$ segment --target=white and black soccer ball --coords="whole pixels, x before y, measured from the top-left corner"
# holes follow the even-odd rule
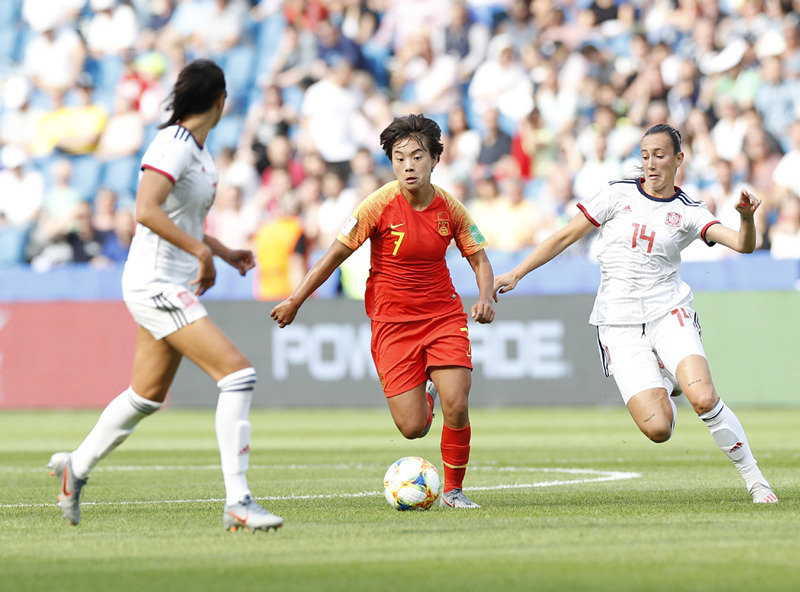
[[[428,509],[439,499],[441,483],[438,472],[434,465],[421,457],[411,456],[399,459],[390,465],[384,477],[384,491],[387,502],[397,510],[423,510]]]

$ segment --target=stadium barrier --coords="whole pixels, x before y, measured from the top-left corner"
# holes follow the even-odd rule
[[[123,303],[118,302],[60,302],[0,303],[0,408],[101,408],[129,383],[136,328]],[[280,330],[268,316],[272,302],[212,301],[205,303],[214,319],[246,353],[259,373],[255,407],[356,407],[385,405],[369,352],[370,329],[362,302],[344,299],[308,300],[293,324]],[[613,380],[603,377],[597,352],[595,329],[586,323],[593,299],[592,295],[501,297],[495,322],[489,325],[469,324],[475,372],[471,397],[473,406],[546,405],[622,405]],[[800,295],[796,292],[697,293],[695,306],[704,330],[704,342],[718,390],[726,401],[758,405],[796,405],[800,368],[795,359],[800,328]],[[168,401],[174,407],[213,407],[218,392],[212,380],[190,362],[183,361]]]

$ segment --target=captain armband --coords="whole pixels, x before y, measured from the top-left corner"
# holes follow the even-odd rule
[[[356,225],[358,221],[354,216],[350,216],[345,222],[341,228],[340,233],[346,236],[351,232]]]

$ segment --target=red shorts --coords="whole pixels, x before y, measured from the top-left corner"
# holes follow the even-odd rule
[[[407,322],[372,322],[371,352],[385,396],[390,397],[404,393],[423,383],[428,377],[428,368],[439,366],[458,366],[472,369],[470,341],[467,326],[467,316],[464,312],[443,317]]]

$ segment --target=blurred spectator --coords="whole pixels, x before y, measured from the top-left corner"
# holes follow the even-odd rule
[[[111,189],[107,187],[100,187],[94,197],[92,223],[95,228],[101,231],[110,231],[114,229],[116,225],[116,215],[118,211],[119,203],[117,194]]]
[[[297,102],[301,99],[304,88],[318,79],[312,79],[317,57],[317,49],[315,37],[310,31],[302,31],[290,23],[286,23],[281,32],[281,38],[274,56],[269,65],[269,69],[261,79],[264,86],[274,83],[283,92],[291,91],[298,96]]]
[[[347,187],[352,189],[359,186],[363,177],[376,175],[377,169],[375,161],[372,157],[371,152],[366,148],[361,147],[357,150],[350,162],[350,175],[346,182]],[[356,203],[360,202],[366,195],[358,199]]]
[[[574,89],[560,86],[557,69],[551,65],[547,65],[542,69],[540,83],[535,93],[535,103],[542,115],[543,120],[553,133],[557,135],[569,130],[575,124],[578,113],[578,96]]]
[[[487,170],[491,171],[492,167],[502,156],[510,154],[511,150],[511,137],[499,127],[499,113],[495,108],[491,107],[483,112],[482,119],[482,129],[480,150],[478,156],[477,162],[483,165]]]
[[[467,208],[479,229],[490,245],[494,245],[501,239],[501,235],[505,233],[507,221],[502,217],[500,205],[500,194],[497,182],[491,174],[487,173],[474,180],[475,194],[466,204]]]
[[[100,134],[94,154],[98,159],[106,161],[138,155],[143,146],[145,133],[145,122],[141,114],[136,110],[132,99],[118,93],[114,100],[114,111],[108,119]]]
[[[519,178],[506,178],[502,183],[502,190],[497,207],[496,217],[502,224],[501,232],[496,234],[490,246],[504,251],[512,252],[534,246],[537,242],[537,238],[543,217],[539,209],[534,202],[525,199],[524,190],[524,182]]]
[[[520,63],[515,60],[513,46],[508,35],[502,34],[496,36],[490,41],[487,60],[478,67],[468,87],[468,95],[472,105],[472,110],[476,118],[480,118],[490,108],[497,109],[500,114],[515,125],[532,110],[534,105],[530,79]]]
[[[92,225],[92,213],[91,204],[87,201],[81,201],[74,207],[71,226],[68,231],[58,236],[39,253],[32,261],[33,268],[38,271],[44,271],[71,263],[88,263],[98,266],[106,266],[110,264],[109,260],[103,256],[103,244],[111,233],[107,231],[99,231]]]
[[[162,104],[168,94],[162,82],[167,66],[165,56],[155,52],[146,52],[135,57],[126,54],[123,64],[123,71],[116,89],[116,94],[121,95],[131,100],[133,106],[141,115],[146,124],[150,124],[160,119],[162,112]]]
[[[80,76],[75,92],[76,105],[67,105],[62,95],[54,95],[55,108],[43,115],[40,121],[39,132],[35,145],[35,155],[47,155],[56,149],[67,154],[76,155],[91,154],[95,149],[107,122],[106,110],[100,105],[92,102],[93,81],[90,75],[85,73]]]
[[[245,30],[245,18],[249,8],[247,0],[212,0],[201,4],[209,4],[208,12],[192,36],[192,46],[212,56],[221,54],[237,45],[242,41]]]
[[[778,56],[767,56],[762,60],[761,73],[761,82],[755,94],[754,105],[763,120],[764,128],[776,137],[781,137],[800,114],[800,88],[797,80],[789,80],[784,77],[782,62]]]
[[[743,156],[739,159],[740,164],[736,172],[740,174],[745,181],[753,187],[753,192],[762,199],[762,206],[755,212],[756,226],[759,234],[756,245],[757,250],[764,246],[764,238],[768,231],[769,216],[777,210],[777,202],[774,189],[774,172],[782,157],[779,146],[760,125],[751,125],[745,135]]]
[[[270,141],[266,147],[265,160],[267,164],[260,176],[260,184],[265,185],[269,184],[272,173],[276,170],[285,170],[289,174],[292,187],[298,186],[306,174],[302,163],[296,158],[291,140],[285,135],[277,135]]]
[[[335,18],[340,24],[342,34],[351,39],[359,46],[363,46],[374,34],[377,28],[379,17],[378,11],[372,7],[373,2],[362,0],[344,0],[340,3],[341,11]],[[334,10],[333,4],[330,11]]]
[[[376,45],[388,48],[393,53],[398,54],[420,30],[425,30],[435,35],[445,27],[449,12],[449,0],[388,0],[388,7],[380,20],[379,26],[371,42]]]
[[[263,89],[261,101],[253,103],[247,113],[240,140],[241,145],[252,149],[256,155],[256,168],[260,174],[270,163],[267,146],[278,136],[288,137],[291,127],[296,123],[296,114],[292,108],[283,102],[280,90],[275,84],[268,84]]]
[[[117,265],[123,265],[126,261],[134,233],[136,224],[134,215],[131,209],[126,208],[116,211],[114,218],[114,225],[111,232],[107,233],[102,248],[102,256],[107,259],[110,263]]]
[[[543,179],[548,175],[556,158],[556,151],[555,134],[543,124],[541,114],[538,109],[533,109],[529,115],[521,121],[512,139],[511,154],[519,166],[520,173],[524,179],[538,178]]]
[[[439,34],[433,37],[434,49],[435,54],[446,54],[455,57],[459,83],[467,84],[485,58],[491,34],[489,26],[471,17],[466,0],[454,0],[451,4],[449,14],[449,21]]]
[[[71,262],[78,263],[92,263],[98,265],[106,265],[102,252],[104,243],[109,235],[109,231],[101,231],[95,228],[92,222],[92,209],[89,201],[81,201],[75,206],[73,227],[67,234],[65,238],[66,243],[70,245],[72,252]]]
[[[349,171],[349,161],[359,147],[365,145],[364,133],[366,124],[360,110],[362,96],[350,86],[353,68],[347,60],[341,60],[332,66],[323,79],[309,87],[303,98],[301,110],[301,149],[305,151],[317,151],[328,165],[345,176]]]
[[[679,127],[688,163],[679,170],[681,186],[694,197],[706,200],[719,218],[736,215],[732,201],[743,184],[765,201],[758,212],[759,246],[765,248],[788,197],[800,191],[793,174],[800,147],[799,135],[800,23],[797,6],[781,0],[746,0],[734,2],[651,0],[583,0],[575,2],[512,0],[339,0],[24,0],[19,49],[24,60],[1,73],[0,147],[23,148],[23,166],[4,169],[0,177],[14,192],[0,194],[0,211],[19,221],[21,211],[36,214],[37,190],[19,192],[22,175],[59,179],[65,154],[81,172],[64,186],[54,186],[46,199],[40,184],[38,203],[77,189],[90,198],[99,183],[110,183],[121,160],[136,160],[142,144],[161,120],[169,82],[187,59],[211,55],[225,68],[228,47],[255,51],[255,86],[235,90],[244,116],[236,147],[215,152],[219,173],[218,200],[210,217],[236,217],[224,204],[239,201],[249,223],[278,214],[284,194],[296,193],[309,247],[328,240],[336,225],[324,213],[333,203],[320,186],[330,170],[345,181],[338,199],[355,203],[363,178],[382,180],[388,164],[376,138],[396,114],[419,110],[437,118],[444,131],[445,152],[434,172],[434,181],[465,201],[474,197],[471,183],[490,173],[503,189],[493,208],[509,228],[525,217],[511,213],[505,196],[521,179],[523,192],[539,211],[544,236],[559,226],[577,198],[602,181],[604,165],[622,166],[624,177],[638,157],[638,142],[648,126],[665,121]],[[94,199],[98,230],[111,232],[120,206],[104,208],[102,190]],[[724,251],[690,246],[684,256],[707,260]],[[605,141],[605,158],[597,157],[596,144]]]
[[[231,248],[236,249],[248,249],[259,221],[263,216],[254,202],[249,204],[244,202],[241,188],[235,185],[227,185],[218,192],[215,202],[210,210],[206,219],[207,232]]]
[[[788,132],[790,148],[781,158],[774,170],[773,175],[773,179],[777,196],[782,198],[789,194],[800,196],[800,117],[791,124]]]
[[[452,174],[469,176],[477,163],[481,148],[481,134],[470,126],[466,112],[460,104],[449,111],[446,128],[449,138],[447,142],[448,156]]]
[[[586,160],[576,173],[573,183],[573,190],[576,197],[581,201],[592,197],[611,181],[621,178],[623,174],[621,160],[608,154],[606,137],[602,135],[596,135],[594,151]]]
[[[338,172],[330,170],[322,177],[321,190],[321,200],[316,211],[316,221],[314,225],[319,231],[314,245],[325,249],[335,240],[336,236],[344,223],[353,212],[358,202],[357,193],[346,190],[345,180]]]
[[[394,113],[389,98],[389,94],[386,90],[379,88],[373,76],[367,72],[357,71],[353,74],[352,88],[361,95],[361,121],[365,125],[360,146],[369,148],[373,157],[381,161],[385,160],[385,155],[381,149],[378,139],[382,130],[390,124],[394,118]]]
[[[159,34],[158,47],[163,50],[176,47],[183,47],[195,57],[219,55],[241,42],[244,31],[244,19],[248,12],[248,4],[243,0],[179,0],[168,21]]]
[[[347,60],[356,69],[367,69],[367,64],[359,46],[351,39],[343,35],[337,26],[329,18],[325,17],[318,20],[315,27],[317,57],[328,67],[343,59]]]
[[[64,24],[68,19],[68,12],[61,2],[47,2],[47,0],[26,0],[23,10],[23,15],[29,23],[34,35],[25,47],[24,64],[24,72],[35,88],[46,93],[54,99],[76,85],[85,63],[86,51],[83,42],[78,34],[71,26]]]
[[[779,208],[776,222],[770,229],[769,234],[770,252],[773,257],[781,259],[789,258],[794,259],[800,258],[800,198],[796,195],[787,195],[782,201]]]
[[[790,78],[797,80],[800,76],[800,14],[793,12],[783,18],[782,27],[782,39],[784,43],[784,48],[781,56],[784,64],[784,70]]]
[[[742,151],[745,136],[747,129],[747,124],[735,99],[729,96],[724,96],[719,99],[716,109],[717,121],[712,128],[711,133],[716,153],[719,157],[732,162],[738,158]]]
[[[0,145],[13,144],[22,147],[27,153],[32,153],[40,119],[43,113],[42,109],[31,106],[31,85],[23,75],[17,75],[6,79],[3,91],[3,108],[0,112]]]
[[[51,187],[44,192],[42,208],[37,217],[36,224],[31,233],[26,255],[30,259],[39,254],[47,245],[60,239],[70,231],[74,223],[74,217],[78,204],[84,200],[79,191],[71,185],[73,166],[70,160],[66,158],[60,158],[54,162],[51,168]]]
[[[0,224],[11,226],[30,226],[36,221],[44,202],[45,181],[43,175],[30,165],[28,156],[22,147],[14,145],[6,145],[0,152],[0,163],[3,167],[0,171]]]
[[[366,285],[370,269],[370,249],[358,248],[340,267],[341,271],[340,280],[342,294],[349,298],[364,300]],[[359,178],[358,184],[355,190],[355,198],[354,203],[358,204],[371,194],[379,189],[384,184],[380,178],[373,174],[365,174]],[[369,247],[369,238],[363,246]]]
[[[256,228],[253,243],[253,248],[256,258],[256,279],[254,285],[255,299],[279,301],[287,297],[303,278],[307,270],[308,245],[304,233],[304,225],[300,214],[302,205],[298,198],[291,193],[281,196],[278,215],[267,219]]]
[[[445,53],[434,53],[429,34],[420,32],[410,38],[408,44],[398,53],[396,66],[391,79],[392,86],[403,104],[396,109],[401,112],[423,113],[428,117],[439,123],[440,127],[444,126],[449,111],[457,106],[461,99],[461,87],[458,75],[458,62],[453,56]]]
[[[256,164],[256,156],[254,152],[245,146],[234,149],[224,149],[217,161],[223,166],[218,166],[219,181],[218,186],[218,191],[230,186],[237,186],[241,191],[241,198],[244,204],[250,204],[257,192],[261,183]]]
[[[95,58],[100,58],[120,56],[134,48],[138,37],[139,23],[134,9],[128,2],[121,0],[89,0],[89,9],[95,13],[91,18],[85,31],[85,36],[87,48],[90,55]]]
[[[711,135],[710,120],[708,113],[698,108],[694,108],[688,114],[683,131],[683,145],[686,156],[683,166],[687,169],[686,175],[699,180],[703,185],[714,180],[713,167],[717,157],[714,141]],[[727,248],[719,251],[735,253]]]
[[[523,47],[529,40],[537,38],[540,32],[535,23],[531,10],[534,3],[527,0],[510,0],[505,11],[506,18],[499,23],[498,32],[503,34],[507,38],[515,56],[519,57]],[[552,7],[553,2],[542,2],[540,6],[534,8],[538,10],[546,10],[545,6]]]

